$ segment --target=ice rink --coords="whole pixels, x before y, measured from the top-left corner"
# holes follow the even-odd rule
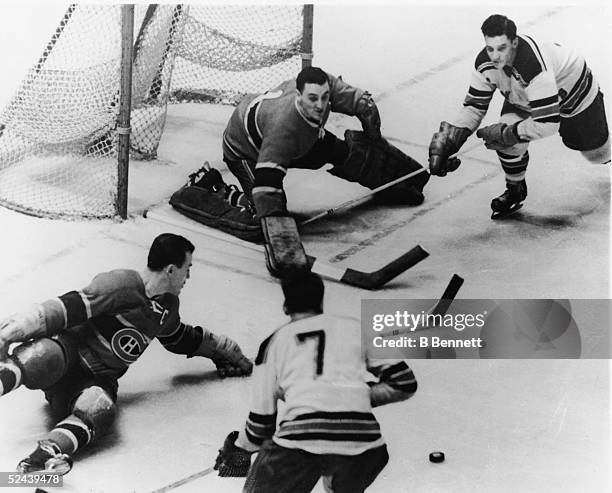
[[[610,166],[590,165],[555,136],[530,144],[529,195],[520,214],[507,221],[490,221],[490,199],[504,191],[504,177],[495,155],[472,137],[465,143],[460,170],[444,178],[432,177],[425,189],[426,201],[419,207],[387,206],[369,203],[305,227],[302,238],[307,252],[333,265],[372,271],[419,243],[431,256],[380,290],[371,292],[327,281],[326,311],[358,317],[362,298],[438,298],[454,272],[465,278],[459,298],[526,298],[589,299],[610,298]],[[412,400],[375,409],[392,458],[368,492],[602,493],[611,491],[610,359],[464,360],[416,359],[410,362],[420,386]],[[187,323],[200,324],[236,339],[248,355],[254,355],[261,341],[285,320],[279,284],[267,274],[262,254],[199,234],[195,222],[187,229],[166,226],[141,216],[145,208],[167,209],[167,199],[205,159],[232,180],[221,159],[220,137],[232,107],[189,104],[170,106],[166,131],[155,163],[131,163],[129,221],[66,222],[34,218],[0,208],[0,301],[0,318],[24,306],[86,285],[96,273],[117,267],[144,269],[148,247],[155,235],[167,231],[185,234],[196,246],[191,277],[181,295],[181,316]],[[532,6],[499,3],[488,5],[423,5],[321,4],[315,6],[314,63],[373,93],[381,113],[383,136],[424,164],[432,133],[458,110],[468,86],[473,59],[483,46],[480,25],[489,14],[502,13],[515,20],[521,33],[571,46],[584,55],[605,92],[608,117],[612,112],[612,10],[605,2],[587,2],[583,7],[549,3]],[[61,492],[151,493],[211,466],[227,433],[242,426],[248,412],[249,378],[219,380],[210,361],[173,355],[156,341],[120,381],[119,414],[115,432],[79,454]],[[42,393],[22,388],[0,399],[0,471],[11,471],[52,424]],[[290,209],[303,218],[362,194],[366,190],[325,173],[292,170],[285,180]],[[229,493],[241,491],[243,480],[207,474],[168,491]],[[347,128],[359,128],[358,119],[335,115],[327,127],[339,135]],[[588,328],[581,333],[583,348],[610,343],[604,335]],[[61,17],[62,7],[28,10],[34,26],[46,16]],[[38,27],[24,47],[35,53],[46,43]],[[3,52],[0,63],[16,73],[23,60]],[[497,95],[484,123],[496,121],[502,103]],[[428,453],[443,450],[447,460],[440,465],[428,462]],[[3,80],[0,102],[10,97],[11,80]],[[19,28],[2,18],[3,37]]]

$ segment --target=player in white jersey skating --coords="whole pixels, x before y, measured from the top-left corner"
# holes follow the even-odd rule
[[[252,384],[252,406],[244,429],[229,434],[219,455],[215,466],[221,476],[247,476],[244,492],[259,492],[292,493],[309,492],[322,476],[327,489],[336,492],[359,493],[372,483],[388,461],[387,449],[371,407],[407,399],[415,393],[417,384],[414,374],[403,360],[371,361],[362,349],[360,322],[354,319],[323,314],[324,285],[320,277],[313,272],[282,280],[282,288],[285,296],[284,309],[292,320],[278,329],[261,344],[256,360]],[[249,470],[250,455],[255,452],[259,453]],[[279,400],[285,401],[282,406],[277,406]]]
[[[458,151],[470,134],[478,128],[487,111],[495,90],[499,90],[505,99],[499,123],[478,129],[476,135],[484,140],[485,146],[496,151],[505,174],[507,190],[492,201],[493,218],[502,216],[516,209],[527,196],[525,176],[529,158],[528,148],[529,142],[559,133],[565,146],[578,151],[590,162],[598,164],[610,162],[610,143],[602,92],[596,79],[582,57],[570,49],[557,43],[537,41],[528,36],[517,35],[515,22],[502,15],[492,15],[484,21],[481,28],[486,46],[476,57],[470,85],[461,110],[451,122],[443,121],[432,139],[429,150],[430,174],[442,176],[458,167],[461,161],[451,156]]]

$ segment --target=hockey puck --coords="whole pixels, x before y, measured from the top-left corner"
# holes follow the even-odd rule
[[[433,452],[429,454],[429,458],[430,462],[435,463],[440,463],[444,461],[445,460],[445,456],[443,452],[442,452],[436,451],[438,452]]]

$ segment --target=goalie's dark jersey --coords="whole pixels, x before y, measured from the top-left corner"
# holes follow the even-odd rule
[[[114,270],[96,276],[88,286],[79,291],[71,291],[43,303],[48,335],[54,335],[67,330],[79,339],[79,356],[82,364],[95,374],[118,378],[126,372],[129,366],[137,360],[155,337],[170,351],[182,354],[190,354],[196,351],[202,341],[202,328],[182,324],[179,315],[179,299],[174,295],[167,293],[150,298],[146,295],[144,283],[138,272],[131,270]]]
[[[223,136],[223,153],[227,160],[247,162],[253,176],[254,186],[252,192],[258,215],[263,216],[287,213],[282,182],[288,168],[297,167],[294,161],[304,156],[324,134],[323,128],[331,111],[353,116],[364,91],[349,85],[333,75],[327,74],[330,82],[330,99],[320,124],[310,121],[301,111],[296,102],[296,81],[292,79],[284,82],[276,88],[261,95],[249,95],[242,100],[231,116]],[[305,167],[304,163],[299,167]]]

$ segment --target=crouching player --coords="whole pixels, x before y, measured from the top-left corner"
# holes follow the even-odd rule
[[[42,389],[54,413],[62,419],[39,443],[35,451],[19,463],[18,471],[24,473],[44,471],[59,474],[66,474],[72,467],[72,455],[79,449],[107,431],[115,418],[118,380],[140,356],[155,337],[172,353],[211,358],[221,375],[248,375],[252,369],[252,363],[244,356],[236,343],[223,335],[217,335],[204,328],[182,324],[179,315],[179,294],[189,276],[194,245],[185,238],[172,234],[163,234],[155,238],[150,248],[146,270],[141,273],[131,270],[115,270],[97,275],[87,287],[34,305],[26,311],[12,315],[0,322],[0,396],[24,385],[31,389]],[[9,356],[9,345],[19,343]]]
[[[451,123],[444,121],[432,139],[429,151],[430,174],[442,176],[457,169],[460,163],[458,158],[452,157],[480,124],[488,110],[495,91],[499,90],[505,99],[498,122],[477,130],[476,135],[483,140],[486,147],[495,151],[505,175],[506,190],[491,202],[492,218],[503,217],[517,209],[527,196],[526,173],[529,160],[529,142],[559,133],[565,146],[580,152],[585,159],[594,164],[610,163],[610,143],[603,96],[597,81],[584,59],[572,50],[557,43],[537,41],[527,35],[518,35],[515,23],[503,15],[492,15],[485,20],[481,28],[486,46],[478,54],[474,63],[471,82],[461,110]]]
[[[285,297],[284,310],[292,320],[277,330],[261,344],[257,357],[252,385],[253,403],[244,430],[229,433],[214,465],[220,476],[247,476],[244,492],[309,493],[322,476],[327,491],[355,493],[364,491],[375,479],[388,462],[388,455],[379,424],[372,412],[372,407],[407,399],[415,393],[418,386],[413,373],[404,361],[389,361],[376,365],[362,353],[360,324],[357,320],[323,314],[324,287],[321,278],[312,272],[281,280]],[[279,399],[285,402],[277,424],[277,403]],[[249,455],[259,452],[251,467]]]

